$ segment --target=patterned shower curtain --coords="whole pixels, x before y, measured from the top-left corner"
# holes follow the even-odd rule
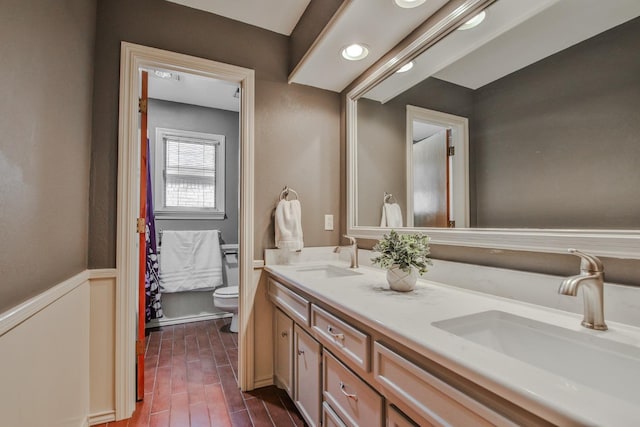
[[[147,163],[146,167],[147,181],[147,193],[146,197],[147,201],[146,218],[146,261],[145,284],[145,293],[146,321],[159,318],[163,316],[160,294],[159,263],[156,241],[155,216],[154,215],[150,167],[150,160],[149,145],[147,142]]]

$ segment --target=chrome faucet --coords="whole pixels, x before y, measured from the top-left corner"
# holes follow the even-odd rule
[[[565,295],[576,296],[578,288],[581,286],[584,298],[584,318],[581,324],[587,328],[604,331],[608,329],[604,321],[603,298],[603,272],[604,270],[602,262],[596,257],[582,252],[575,249],[568,249],[568,252],[581,258],[580,273],[581,274],[564,279],[559,288],[558,293]]]
[[[358,251],[357,242],[356,238],[346,235],[343,236],[350,241],[350,246],[341,247],[343,246],[338,246],[334,248],[334,253],[340,253],[342,249],[351,249],[351,261],[350,268],[359,268],[358,257]]]

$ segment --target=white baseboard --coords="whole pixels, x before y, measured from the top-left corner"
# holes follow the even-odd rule
[[[154,319],[146,324],[145,328],[153,328],[157,327],[188,323],[201,321],[232,317],[233,313],[214,313],[216,314],[193,315],[174,318],[168,318]]]
[[[88,423],[87,425],[91,426],[104,423],[115,421],[115,410],[109,410],[111,411],[106,411],[94,414],[89,415],[88,419]]]

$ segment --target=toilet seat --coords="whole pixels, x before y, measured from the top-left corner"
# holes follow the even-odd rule
[[[220,287],[214,291],[214,296],[216,297],[225,299],[226,298],[237,298],[239,294],[239,287],[237,286],[228,286],[224,287]]]

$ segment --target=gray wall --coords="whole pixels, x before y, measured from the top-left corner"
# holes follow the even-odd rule
[[[358,198],[357,202],[358,212],[357,222],[361,226],[379,226],[381,219],[381,209],[383,201],[384,192],[392,193],[400,206],[403,214],[403,224],[406,224],[406,142],[405,138],[406,128],[406,108],[401,105],[388,106],[368,99],[360,99],[357,106],[358,110],[357,132],[359,141],[357,149],[358,169]]]
[[[255,244],[254,257],[262,260],[264,248],[274,247],[272,216],[280,191],[285,184],[300,192],[306,246],[334,245],[339,241],[339,220],[334,231],[323,231],[323,215],[328,212],[338,216],[340,205],[340,98],[338,94],[308,87],[286,84],[289,58],[287,37],[249,25],[161,0],[99,0],[96,41],[92,162],[91,173],[89,267],[115,267],[118,105],[120,44],[122,40],[254,69],[256,73],[255,132]]]
[[[478,89],[474,94],[475,126],[470,138],[474,151],[471,159],[475,166],[478,227],[597,228],[640,229],[640,54],[640,17]]]
[[[226,215],[224,220],[202,219],[156,219],[156,230],[187,230],[216,229],[220,230],[224,243],[238,243],[239,172],[239,114],[235,112],[209,108],[155,99],[149,99],[148,109],[150,149],[152,162],[155,166],[156,128],[166,128],[216,134],[225,136],[225,207]],[[156,169],[152,165],[152,174]],[[158,199],[154,196],[154,201]]]
[[[3,72],[0,82],[0,274],[0,313],[84,270],[87,265],[88,192],[92,86],[96,3],[89,0],[70,0],[62,2],[45,0],[2,0],[0,5],[0,54]]]

